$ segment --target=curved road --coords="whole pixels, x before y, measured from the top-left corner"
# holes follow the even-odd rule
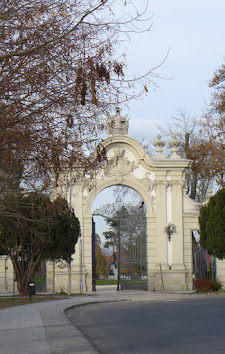
[[[79,327],[89,340],[93,346],[99,353],[112,354],[134,353],[169,354],[198,354],[225,353],[225,297],[196,299],[176,301],[171,300],[160,302],[121,302],[90,305],[68,310],[67,314],[75,325]]]

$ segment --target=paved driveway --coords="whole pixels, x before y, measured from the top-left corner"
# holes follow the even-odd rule
[[[84,304],[110,302],[109,310],[112,302],[122,302],[123,306],[126,306],[127,301],[150,302],[156,307],[158,302],[181,300],[190,298],[205,298],[210,300],[212,296],[198,295],[187,293],[172,293],[129,291],[118,292],[113,288],[107,288],[107,290],[101,289],[95,293],[91,293],[84,296],[72,296],[67,298],[69,299],[42,303],[36,303],[5,309],[0,311],[0,354],[31,354],[35,353],[46,354],[80,354],[96,353],[96,351],[85,337],[76,326],[74,326],[69,317],[64,312],[68,307],[81,306],[85,308]],[[105,316],[110,317],[112,311],[108,310]]]
[[[141,301],[143,302],[134,302],[98,304],[82,307],[67,311],[74,324],[78,326],[87,337],[98,352],[108,354],[137,353],[150,354],[198,354],[225,353],[225,298],[205,298],[203,299],[180,299],[174,300],[170,299],[157,302]]]

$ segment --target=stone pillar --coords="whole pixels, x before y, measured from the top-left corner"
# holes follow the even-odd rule
[[[166,199],[166,186],[167,188],[166,173],[164,172],[159,172],[155,174],[156,176],[155,182],[156,198],[156,222],[157,244],[157,258],[156,263],[158,267],[160,262],[162,266],[163,267],[167,267],[167,238],[165,233],[164,230],[167,220],[167,212],[166,208],[167,204]]]
[[[184,250],[183,241],[184,243],[183,234],[183,187],[182,174],[179,178],[175,179],[171,179],[170,184],[172,190],[171,207],[171,215],[172,219],[171,221],[176,227],[176,232],[172,236],[173,249],[172,250],[172,267],[183,268],[184,264]]]
[[[155,179],[156,203],[156,231],[157,239],[156,237],[157,243],[157,255],[155,265],[155,290],[163,290],[164,286],[163,283],[162,272],[168,271],[167,254],[167,238],[164,229],[166,224],[167,218],[167,198],[166,193],[167,195],[166,188],[167,190],[166,171],[160,172],[155,172]]]
[[[169,182],[171,189],[171,221],[176,227],[176,232],[172,234],[172,262],[170,271],[169,276],[169,280],[168,289],[179,290],[187,290],[187,274],[186,269],[184,263],[184,241],[183,218],[183,188],[182,173],[176,172],[178,173],[171,173],[171,179]]]
[[[92,290],[92,235],[92,215],[85,215],[83,218],[83,270],[84,268],[83,277],[84,291],[87,292],[91,292]]]
[[[13,293],[18,294],[18,290],[16,281],[14,284],[14,273],[13,266],[11,261],[8,257],[3,255],[3,256],[0,257],[0,292],[5,293]]]
[[[84,283],[83,272],[84,274],[83,265],[83,257],[82,253],[83,239],[79,238],[76,245],[75,253],[72,257],[74,260],[71,265],[71,292],[74,293],[82,293],[85,291],[84,287]]]

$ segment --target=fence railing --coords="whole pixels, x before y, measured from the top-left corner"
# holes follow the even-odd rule
[[[208,254],[206,250],[202,249],[199,245],[194,249],[193,254],[193,271],[195,276],[195,280],[199,279],[203,279],[212,281],[216,279],[217,274],[216,273],[216,259],[215,257]]]

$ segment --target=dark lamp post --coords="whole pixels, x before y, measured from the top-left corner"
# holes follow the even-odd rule
[[[117,286],[117,291],[121,290],[120,289],[120,265],[121,255],[120,248],[120,244],[121,234],[120,236],[121,230],[121,223],[120,218],[117,222],[118,230],[118,271]]]
[[[115,265],[116,259],[117,259],[116,254],[114,251],[112,258],[113,256],[113,260],[112,265]]]

